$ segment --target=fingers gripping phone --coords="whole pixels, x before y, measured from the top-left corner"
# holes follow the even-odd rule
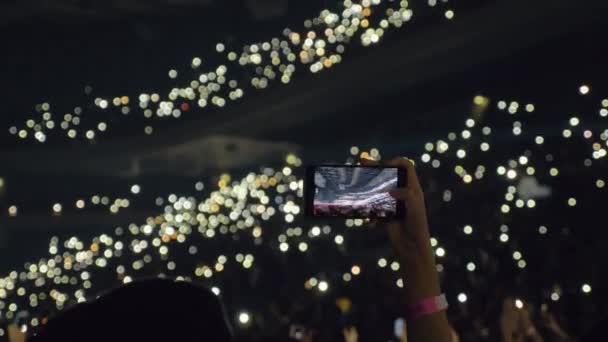
[[[306,212],[308,216],[319,217],[368,218],[400,218],[405,216],[405,209],[404,204],[390,196],[389,191],[406,185],[405,169],[395,167],[348,165],[320,165],[307,167],[306,171],[305,186]]]

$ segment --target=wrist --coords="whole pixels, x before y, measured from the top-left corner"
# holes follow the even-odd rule
[[[405,311],[407,320],[412,320],[424,316],[437,314],[446,311],[448,307],[448,303],[445,294],[440,294],[442,295],[428,297],[406,305]]]
[[[433,262],[424,261],[426,262],[409,263],[402,265],[403,269],[404,283],[404,298],[406,304],[410,304],[426,298],[433,297],[441,295],[441,291],[438,274],[437,273]]]

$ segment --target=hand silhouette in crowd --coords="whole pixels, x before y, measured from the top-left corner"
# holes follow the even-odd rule
[[[343,333],[344,339],[345,342],[358,342],[359,338],[358,332],[356,327],[352,326],[343,329]]]

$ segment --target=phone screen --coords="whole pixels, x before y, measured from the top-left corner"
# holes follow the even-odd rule
[[[393,167],[357,166],[341,165],[339,166],[315,166],[307,169],[307,208],[309,214],[316,217],[383,218],[398,217],[403,215],[402,205],[391,196],[387,191],[403,186],[404,180],[404,170]]]

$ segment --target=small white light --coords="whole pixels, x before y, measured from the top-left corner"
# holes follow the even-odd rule
[[[238,320],[241,325],[246,325],[250,323],[251,318],[248,312],[240,312],[238,315]]]
[[[461,303],[465,303],[467,300],[468,299],[466,294],[464,293],[460,293],[458,296],[458,301]]]
[[[516,250],[513,254],[513,259],[515,260],[519,260],[523,257],[522,256],[521,252],[517,251]]]
[[[583,284],[581,288],[583,292],[583,293],[587,294],[591,292],[592,290],[591,286],[588,284]]]
[[[473,229],[470,225],[466,225],[463,229],[464,233],[467,235],[468,235],[472,234],[473,230]]]
[[[518,309],[522,309],[524,305],[523,301],[519,300],[521,299],[516,299],[515,301],[515,305]]]
[[[320,281],[318,285],[318,287],[319,291],[324,292],[328,291],[329,285],[326,281]]]
[[[446,253],[444,248],[440,247],[436,249],[436,254],[438,257],[442,257],[445,256]]]
[[[141,190],[141,187],[137,184],[135,184],[131,186],[131,192],[134,194],[139,194]]]

